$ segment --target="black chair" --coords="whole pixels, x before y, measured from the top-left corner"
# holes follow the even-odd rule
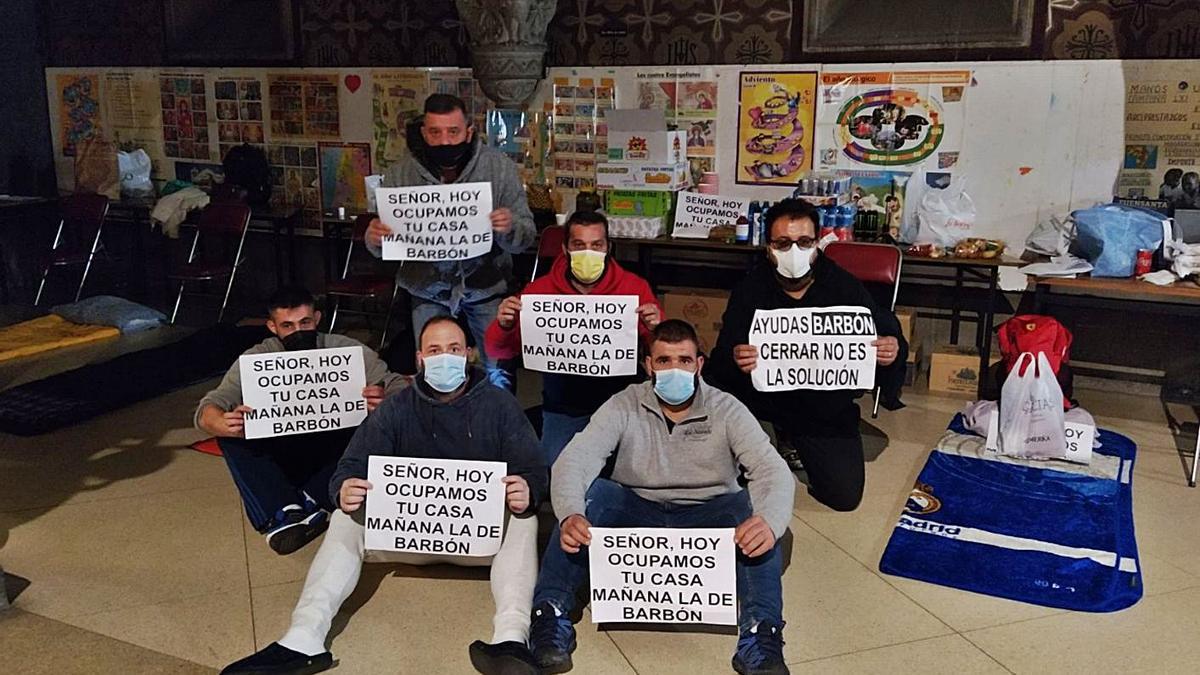
[[[65,199],[62,208],[62,214],[51,249],[45,264],[35,299],[35,305],[39,305],[50,269],[59,268],[83,267],[75,298],[76,303],[80,300],[83,288],[98,253],[104,253],[101,237],[104,223],[109,207],[109,199],[103,195],[91,194],[75,194]]]

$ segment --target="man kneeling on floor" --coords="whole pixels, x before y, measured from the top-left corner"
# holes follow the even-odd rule
[[[358,582],[364,555],[364,502],[373,487],[366,480],[369,455],[507,462],[509,475],[504,478],[508,511],[501,547],[494,557],[435,556],[391,553],[385,560],[410,564],[446,563],[466,566],[491,565],[491,590],[495,604],[493,643],[474,642],[470,647],[471,663],[485,675],[538,675],[527,644],[532,595],[537,572],[537,507],[547,493],[547,471],[535,433],[513,395],[491,384],[483,368],[467,368],[466,334],[454,319],[443,315],[427,321],[419,337],[418,363],[421,371],[417,382],[399,395],[386,399],[355,433],[328,487],[341,509],[332,516],[329,530],[312,563],[285,637],[254,654],[225,668],[223,675],[318,673],[333,667],[333,656],[324,646],[333,618]]]
[[[751,412],[735,398],[701,381],[702,361],[694,328],[681,320],[667,320],[654,329],[645,366],[653,380],[629,386],[600,407],[584,430],[571,439],[554,466],[551,491],[554,510],[560,522],[545,553],[534,598],[531,639],[535,657],[545,674],[570,671],[576,635],[569,618],[578,590],[588,579],[588,555],[580,549],[591,543],[590,527],[623,527],[734,528],[737,547],[736,573],[740,633],[733,668],[744,675],[772,675],[788,673],[783,660],[781,562],[778,539],[788,527],[793,507],[794,477]],[[611,480],[599,477],[606,463],[612,463]],[[744,490],[738,483],[742,470],[748,483]]]
[[[259,439],[244,439],[244,413],[250,409],[243,404],[239,361],[235,361],[218,386],[201,399],[194,415],[194,426],[215,436],[244,504],[247,516],[255,530],[266,535],[269,546],[283,556],[294,552],[322,533],[327,525],[329,512],[335,508],[327,496],[330,476],[355,430],[351,428]],[[267,327],[274,335],[246,351],[246,355],[329,348],[362,347],[367,385],[362,392],[369,413],[377,407],[384,397],[406,386],[405,377],[390,372],[376,353],[358,341],[342,335],[317,333],[321,317],[312,295],[301,287],[283,287],[269,298]]]

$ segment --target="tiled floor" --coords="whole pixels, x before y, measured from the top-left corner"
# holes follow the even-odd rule
[[[82,425],[38,438],[0,437],[0,565],[32,582],[0,621],[0,673],[207,673],[280,637],[316,545],[284,559],[273,554],[245,522],[240,502],[221,460],[185,448],[200,435],[189,428],[192,405],[206,387],[201,385],[120,411]],[[1147,597],[1127,611],[1104,615],[1073,613],[1001,600],[878,574],[877,563],[910,486],[947,419],[963,401],[921,394],[907,394],[908,409],[883,415],[873,424],[887,436],[886,447],[868,465],[864,505],[850,514],[829,512],[799,490],[792,527],[791,559],[785,577],[786,655],[794,673],[1196,672],[1196,621],[1200,614],[1200,491],[1186,488],[1183,465],[1155,400],[1108,392],[1080,391],[1080,396],[1104,425],[1132,436],[1140,445],[1135,484],[1135,512]],[[340,616],[332,648],[344,673],[470,673],[466,643],[490,635],[490,594],[483,572],[370,565],[350,603],[355,609]],[[726,673],[734,639],[728,635],[598,630],[584,616],[575,673]]]

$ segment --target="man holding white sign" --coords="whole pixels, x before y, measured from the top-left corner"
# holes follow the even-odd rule
[[[485,675],[539,675],[528,647],[530,609],[537,568],[537,507],[546,498],[547,476],[535,433],[513,395],[490,384],[482,369],[467,367],[468,348],[464,331],[451,317],[442,315],[427,322],[420,336],[419,378],[411,388],[386,399],[356,432],[328,486],[339,507],[308,573],[287,634],[260,651],[227,667],[222,674],[318,672],[332,668],[333,656],[324,646],[334,617],[357,584],[369,541],[382,540],[383,548],[416,553],[389,554],[387,559],[412,564],[491,565],[491,585],[495,606],[492,643],[474,642],[469,649],[471,663]],[[484,512],[496,506],[505,513],[498,551],[491,548],[499,524]],[[380,483],[368,481],[369,463],[374,464]]]
[[[506,386],[508,378],[483,347],[483,335],[511,281],[512,254],[523,252],[535,240],[536,230],[516,165],[503,153],[482,143],[468,118],[464,101],[448,94],[433,94],[426,99],[417,133],[408,133],[409,155],[389,169],[382,184],[385,188],[422,187],[404,192],[382,190],[377,202],[383,219],[372,220],[365,237],[368,250],[377,257],[385,257],[384,237],[401,237],[393,244],[404,250],[406,261],[398,269],[397,282],[413,296],[412,327],[415,339],[429,318],[442,314],[465,317],[484,364],[494,382]],[[394,229],[390,224],[407,223],[402,230]],[[414,223],[421,225],[421,232],[412,231]],[[489,184],[487,190],[481,190],[479,183]]]
[[[786,199],[767,210],[767,262],[754,268],[731,294],[706,376],[711,383],[737,396],[760,419],[775,424],[781,451],[794,471],[806,471],[811,495],[836,511],[853,511],[861,501],[865,478],[863,449],[856,398],[874,385],[882,386],[881,403],[886,409],[898,409],[908,350],[898,321],[890,309],[879,305],[859,280],[827,258],[818,248],[816,208],[803,200]]]
[[[390,372],[376,353],[356,340],[340,335],[317,333],[321,315],[311,294],[303,288],[288,287],[277,290],[268,301],[267,328],[275,335],[247,350],[226,374],[219,385],[200,400],[193,418],[196,427],[215,436],[244,504],[246,515],[255,529],[265,535],[269,546],[282,556],[294,552],[324,531],[334,505],[328,500],[328,482],[362,415],[375,409],[384,397],[406,386],[404,377]],[[242,388],[245,378],[251,378],[252,387]],[[350,379],[363,384],[347,389]],[[244,372],[241,362],[248,359],[252,362]],[[267,433],[253,433],[256,424]],[[342,423],[336,429],[331,420]],[[336,404],[340,412],[330,412]]]
[[[538,278],[524,288],[525,295],[508,297],[501,303],[496,320],[489,326],[485,337],[488,353],[499,359],[524,358],[527,369],[535,359],[546,359],[549,332],[569,343],[567,350],[552,349],[551,356],[561,356],[542,377],[543,417],[542,446],[548,465],[552,465],[569,440],[586,426],[593,413],[612,396],[637,380],[636,348],[647,343],[651,330],[661,321],[662,309],[646,280],[622,267],[609,255],[608,219],[596,212],[574,212],[567,221],[562,255],[556,258],[548,274]],[[526,299],[530,295],[562,300],[555,325],[534,326],[543,346],[535,349],[532,335],[524,331]],[[588,354],[609,352],[609,358],[623,361],[624,369],[592,372],[573,367],[578,349]],[[627,340],[618,353],[614,344],[599,344],[601,337],[584,344],[584,331],[593,328],[600,333],[636,330],[632,346]],[[584,311],[582,301],[594,296],[606,296],[606,300],[591,305],[617,304],[616,312],[625,316],[601,316],[593,311]],[[571,302],[581,300],[579,311]],[[556,314],[551,299],[549,314]],[[630,313],[636,311],[636,320],[631,320]]]
[[[752,414],[735,398],[699,380],[703,362],[694,328],[680,320],[667,320],[655,327],[645,364],[653,380],[626,388],[599,408],[586,428],[571,440],[554,466],[551,497],[559,521],[545,553],[534,599],[532,638],[534,654],[545,673],[570,670],[576,635],[570,619],[577,589],[588,580],[589,554],[580,550],[596,540],[591,527],[729,528],[738,551],[735,569],[740,636],[732,666],[743,675],[780,675],[788,672],[783,660],[781,562],[778,541],[790,523],[795,480]],[[690,562],[690,553],[722,544],[701,538],[688,540],[693,551],[673,550],[668,540],[658,537],[641,537],[612,543],[628,550],[632,574],[668,564],[677,576],[659,580],[674,590],[695,580],[690,568],[707,562]],[[644,620],[676,621],[676,597]],[[720,607],[728,588],[716,583],[701,590],[718,594],[714,604]],[[611,480],[599,477],[607,462],[612,466]],[[744,471],[746,487],[738,485]],[[685,623],[696,617],[684,614]]]

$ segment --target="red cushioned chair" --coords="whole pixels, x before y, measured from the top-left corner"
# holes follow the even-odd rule
[[[561,254],[566,237],[566,227],[557,225],[545,227],[540,234],[536,255],[530,281],[537,278],[540,264],[543,259],[552,260]]]
[[[839,266],[860,280],[877,301],[894,311],[900,283],[902,263],[902,255],[900,249],[891,245],[884,244],[849,242],[832,242],[824,249],[824,253]],[[878,385],[874,392],[874,403],[872,417],[877,419],[881,389]]]
[[[186,264],[166,276],[170,280],[179,282],[179,289],[170,321],[174,325],[187,282],[205,282],[228,279],[217,322],[221,323],[238,269],[244,261],[242,254],[251,213],[250,207],[244,203],[226,202],[212,202],[200,212],[196,225],[196,231]],[[231,262],[225,257],[210,256],[205,253],[197,254],[201,240],[226,238],[231,239],[236,237],[238,242],[236,252]]]
[[[385,342],[399,288],[394,275],[380,274],[350,274],[351,262],[357,244],[364,242],[365,233],[376,214],[367,213],[357,216],[351,231],[351,237],[345,259],[341,278],[328,286],[327,294],[336,298],[329,326],[329,332],[333,332],[340,311],[352,311],[341,309],[342,298],[356,298],[362,300],[375,300],[386,299],[388,303],[380,345],[381,349]],[[365,311],[355,313],[370,314]]]
[[[35,305],[39,305],[50,269],[62,267],[83,267],[75,298],[76,302],[80,300],[83,288],[97,254],[106,255],[101,238],[104,221],[109,208],[109,201],[106,196],[94,194],[74,194],[63,201],[62,214],[50,253],[46,262],[35,298]]]

